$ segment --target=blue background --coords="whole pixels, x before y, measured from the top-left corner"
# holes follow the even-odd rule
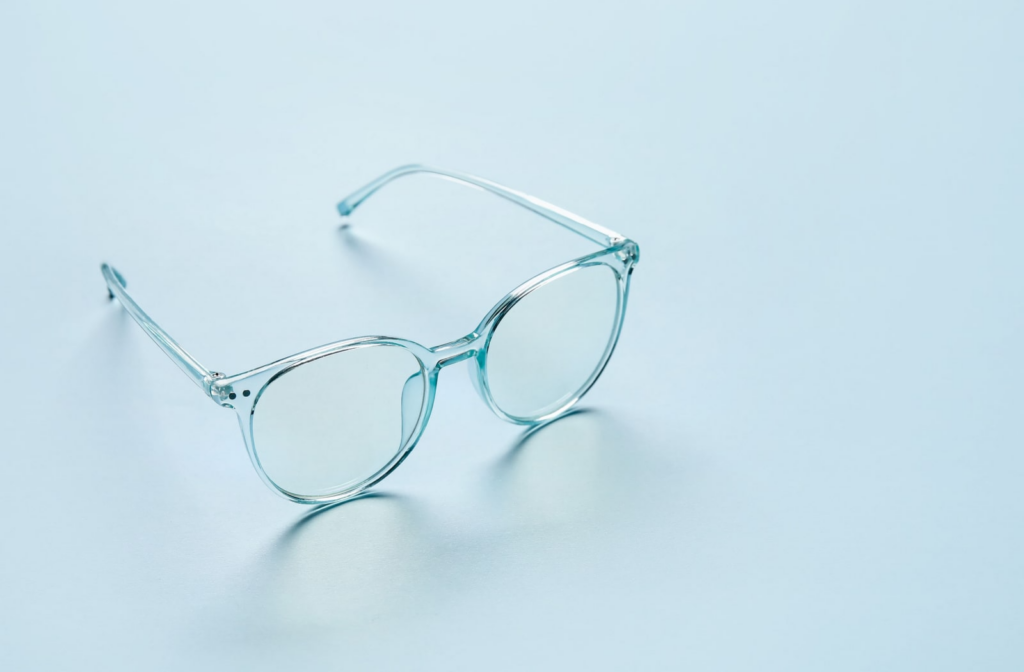
[[[395,669],[1020,670],[1024,665],[1022,380],[1024,375],[1022,4],[1009,2],[349,3],[7,2],[0,6],[0,266],[4,384],[0,396],[3,454],[0,661],[6,669],[268,669],[278,665]],[[356,213],[350,239],[340,235],[333,203],[383,171],[411,160],[471,172],[539,196],[637,239],[643,250],[620,348],[583,409],[529,438],[489,414],[456,366],[443,373],[431,425],[411,458],[369,498],[312,516],[268,492],[249,465],[234,418],[205,399],[105,296],[98,263],[115,263],[142,305],[205,365],[231,374],[339,338],[382,332],[434,346],[467,333],[494,302],[530,275],[591,249],[585,241],[479,192],[423,177],[396,183]]]

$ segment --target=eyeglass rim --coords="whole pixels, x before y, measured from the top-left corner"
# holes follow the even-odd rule
[[[430,348],[409,339],[376,335],[344,339],[306,350],[240,374],[218,378],[211,385],[211,396],[225,407],[235,409],[250,460],[260,477],[271,490],[292,502],[312,505],[337,502],[352,498],[386,478],[409,456],[420,440],[429,420],[436,394],[438,373],[454,359],[469,359],[480,382],[481,395],[490,409],[501,419],[521,425],[533,425],[549,421],[571,409],[593,386],[603,373],[617,345],[625,316],[631,274],[638,257],[638,247],[633,241],[626,239],[617,244],[561,264],[531,278],[514,289],[493,306],[473,332],[455,341]],[[404,348],[418,360],[425,375],[425,397],[418,420],[409,440],[398,448],[396,455],[375,474],[354,485],[328,495],[305,495],[284,489],[271,479],[260,462],[254,436],[254,420],[257,401],[269,385],[285,372],[344,351],[366,346],[387,346]],[[504,316],[520,301],[537,289],[570,273],[595,265],[605,265],[614,272],[618,291],[618,300],[613,334],[598,366],[577,394],[556,410],[534,418],[519,417],[507,414],[495,403],[486,380],[486,350],[496,327]],[[245,397],[237,391],[243,390],[257,391]],[[461,354],[470,351],[474,353],[466,358]],[[470,347],[476,343],[483,343],[478,349]]]

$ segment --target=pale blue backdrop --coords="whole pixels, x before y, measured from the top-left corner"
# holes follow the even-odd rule
[[[1019,670],[1024,668],[1024,430],[1024,286],[1023,5],[1018,2],[702,2],[651,3],[51,2],[8,0],[0,5],[0,266],[3,350],[0,667],[5,669],[804,670]],[[382,332],[434,345],[467,333],[496,299],[532,274],[588,249],[585,241],[479,193],[422,177],[397,184],[354,216],[351,239],[340,235],[334,201],[388,168],[414,161],[476,173],[545,198],[633,237],[644,250],[620,349],[584,409],[528,439],[487,412],[461,370],[445,370],[430,428],[411,458],[370,498],[309,517],[262,486],[247,460],[233,416],[206,400],[105,296],[98,264],[116,263],[142,304],[207,366],[232,373],[338,338]]]

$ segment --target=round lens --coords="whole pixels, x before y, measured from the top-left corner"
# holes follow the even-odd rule
[[[559,410],[576,399],[592,384],[605,360],[617,330],[619,299],[618,281],[614,271],[606,265],[598,264],[579,268],[557,277],[531,292],[514,305],[496,326],[486,353],[486,377],[492,400],[506,415],[525,420],[536,419]]]
[[[402,347],[378,344],[359,346],[320,358],[287,370],[273,379],[258,396],[252,418],[252,429],[255,453],[266,475],[282,490],[301,497],[329,496],[354,488],[371,479],[392,462],[412,438],[427,395],[426,377],[419,359]]]

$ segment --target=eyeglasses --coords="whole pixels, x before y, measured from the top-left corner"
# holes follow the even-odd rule
[[[349,216],[358,206],[390,181],[416,173],[428,173],[482,189],[523,207],[600,245],[603,249],[555,267],[521,284],[498,302],[470,334],[431,348],[405,339],[380,336],[352,338],[311,349],[237,375],[227,375],[205,368],[150,318],[128,294],[123,276],[106,263],[101,269],[109,291],[167,355],[215,402],[236,411],[251,462],[267,486],[296,503],[316,504],[350,499],[389,475],[411,453],[429,420],[441,369],[465,361],[478,394],[496,415],[515,424],[534,425],[554,419],[570,410],[598,379],[614,351],[624,319],[631,275],[640,257],[637,243],[545,201],[471,175],[413,165],[392,170],[350,195],[336,207],[342,216]]]

